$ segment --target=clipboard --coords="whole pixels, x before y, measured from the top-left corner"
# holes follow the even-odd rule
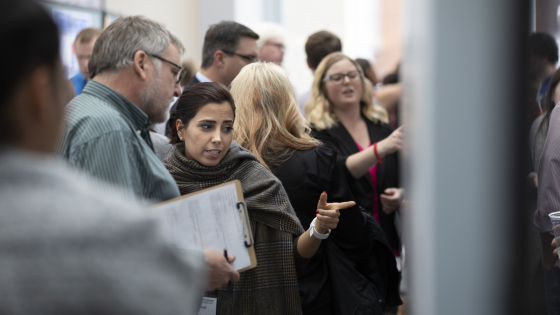
[[[225,249],[231,254],[236,255],[236,260],[231,264],[240,266],[244,266],[237,271],[242,272],[256,267],[257,263],[254,246],[254,242],[247,207],[245,203],[240,180],[235,180],[229,182],[169,200],[165,202],[150,207],[151,212],[166,228],[171,240],[176,247],[185,250],[202,250],[209,249],[221,252]]]

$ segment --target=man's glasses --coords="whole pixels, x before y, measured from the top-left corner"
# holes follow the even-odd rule
[[[335,84],[342,84],[343,82],[345,77],[348,77],[349,81],[353,81],[360,77],[360,73],[357,71],[351,71],[345,74],[340,73],[334,74],[326,77],[321,81],[325,82],[329,80]]]
[[[173,66],[177,67],[179,70],[179,72],[177,74],[177,79],[176,84],[179,84],[186,74],[186,69],[185,69],[181,66],[162,57],[158,55],[146,53],[148,55],[155,58],[168,63]]]
[[[229,51],[225,50],[221,50],[225,53],[232,55],[238,56],[246,60],[250,63],[258,62],[259,60],[257,57],[244,55]]]

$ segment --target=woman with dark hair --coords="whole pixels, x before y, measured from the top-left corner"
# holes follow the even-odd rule
[[[311,210],[316,211],[316,218],[308,231],[305,232],[291,206],[287,195],[278,179],[251,153],[232,140],[235,117],[235,105],[231,95],[226,87],[218,83],[199,83],[188,88],[184,91],[169,122],[172,134],[171,139],[174,149],[164,162],[177,184],[182,195],[190,193],[234,180],[240,180],[248,209],[255,245],[257,267],[241,273],[240,281],[218,292],[219,314],[301,314],[296,272],[301,270],[318,249],[322,239],[329,234],[329,230],[336,228],[340,210],[353,206],[354,202],[326,204],[327,193],[321,195],[320,203]]]
[[[238,107],[235,140],[250,151],[279,178],[299,219],[303,225],[309,224],[314,218],[313,204],[325,190],[333,201],[354,200],[342,172],[337,165],[337,152],[309,135],[310,130],[298,107],[294,91],[286,73],[281,67],[270,63],[254,63],[244,67],[232,83],[231,90]],[[309,262],[304,271],[298,274],[299,288],[304,314],[382,314],[383,310],[401,303],[398,290],[399,277],[394,256],[380,226],[356,206],[342,211],[340,223],[329,238],[322,242],[317,252]]]

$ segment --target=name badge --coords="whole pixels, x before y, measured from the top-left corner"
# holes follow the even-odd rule
[[[218,298],[216,297],[203,297],[202,303],[200,309],[198,313],[198,315],[216,315],[217,313],[217,304]]]

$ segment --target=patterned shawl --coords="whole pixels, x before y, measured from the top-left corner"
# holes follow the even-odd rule
[[[302,314],[294,258],[293,242],[295,237],[301,235],[304,231],[291,205],[288,197],[280,181],[258,161],[254,155],[233,141],[228,152],[220,163],[214,167],[207,167],[184,156],[184,144],[177,144],[170,155],[165,159],[164,164],[176,181],[182,195],[187,194],[237,179],[241,182],[244,196],[248,209],[255,245],[257,267],[242,273],[240,281],[218,291],[219,314],[290,314]]]

